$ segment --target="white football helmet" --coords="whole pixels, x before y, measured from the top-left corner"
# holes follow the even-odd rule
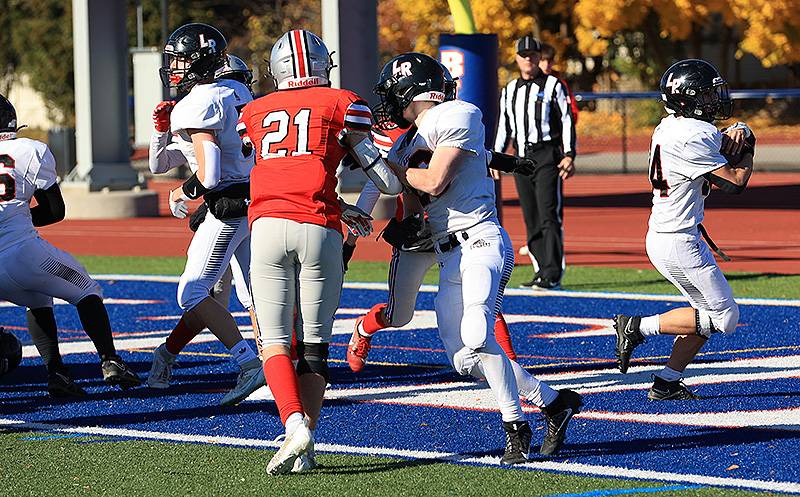
[[[305,30],[293,30],[283,34],[272,48],[270,59],[269,68],[277,89],[281,90],[287,89],[329,85],[329,73],[334,66],[329,52],[323,41],[317,35]]]

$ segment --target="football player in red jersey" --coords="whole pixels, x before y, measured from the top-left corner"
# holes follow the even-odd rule
[[[336,192],[337,180],[335,173],[341,160],[348,152],[384,193],[399,194],[402,187],[368,136],[372,121],[368,103],[351,91],[330,88],[329,73],[333,66],[329,51],[319,37],[305,30],[294,30],[286,33],[277,41],[271,52],[270,69],[277,91],[253,101],[243,109],[238,127],[244,143],[255,147],[256,164],[251,173],[251,203],[248,211],[251,234],[251,281],[266,377],[286,429],[286,439],[267,467],[268,474],[281,474],[315,467],[313,431],[320,413],[328,376],[327,357],[334,315],[338,305],[343,281],[342,244],[343,207]],[[297,367],[291,362],[290,349],[293,324],[297,337]],[[345,205],[347,211],[356,209]]]

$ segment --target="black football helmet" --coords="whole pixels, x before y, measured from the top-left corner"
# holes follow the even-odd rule
[[[704,60],[694,59],[686,59],[673,64],[663,75],[660,82],[660,90],[666,107],[680,116],[698,119],[709,122],[727,119],[732,115],[732,104],[727,83],[714,66]]]
[[[5,96],[0,95],[0,133],[14,132],[18,131],[16,110],[9,100],[4,97]]]
[[[421,100],[439,102],[445,101],[446,85],[443,67],[438,61],[427,55],[413,52],[399,55],[390,60],[383,68],[379,75],[377,83],[373,91],[382,101],[373,108],[373,116],[378,127],[385,129],[397,126],[405,128],[411,125],[403,116],[403,111],[412,101]]]
[[[163,51],[163,63],[160,72],[162,83],[167,87],[174,87],[183,92],[187,92],[196,84],[201,81],[214,79],[215,71],[226,63],[226,53],[227,43],[225,37],[215,28],[209,25],[200,23],[190,23],[182,26],[175,30],[169,37]]]
[[[5,331],[1,326],[0,329],[0,377],[16,368],[20,363],[22,359],[22,345],[20,341],[15,335]]]

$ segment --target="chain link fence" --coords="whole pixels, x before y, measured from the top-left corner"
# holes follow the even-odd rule
[[[647,170],[649,145],[653,129],[666,114],[659,92],[623,92],[617,93],[577,93],[575,97],[580,107],[577,126],[577,164],[581,171],[616,173],[640,172]],[[782,89],[778,90],[733,90],[731,94],[734,104],[734,116],[730,123],[740,120],[748,123],[758,138],[756,164],[760,170],[789,171],[800,171],[800,89]]]

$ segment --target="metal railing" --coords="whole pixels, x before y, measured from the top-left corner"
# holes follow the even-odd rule
[[[646,169],[649,139],[653,129],[664,113],[660,92],[649,91],[645,92],[579,92],[574,95],[580,108],[577,139],[578,165],[583,170],[599,172],[638,172]],[[734,117],[749,122],[750,117],[757,116],[759,125],[753,126],[759,139],[759,165],[774,170],[800,170],[800,159],[795,158],[800,147],[800,87],[791,89],[731,90],[731,97],[734,101]],[[775,116],[764,116],[767,102],[781,102]],[[765,120],[772,123],[768,126],[764,125]]]

